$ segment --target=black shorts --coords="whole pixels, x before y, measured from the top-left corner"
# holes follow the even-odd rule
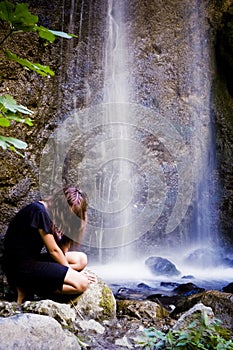
[[[52,260],[48,254],[41,254],[40,259],[25,259],[9,270],[5,272],[9,282],[12,286],[17,287],[22,287],[27,288],[35,293],[41,294],[58,291],[59,289],[61,292],[65,277],[68,270],[68,267],[62,265]]]

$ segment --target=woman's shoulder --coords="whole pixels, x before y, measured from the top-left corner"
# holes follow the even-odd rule
[[[38,201],[34,201],[36,202],[32,202],[28,204],[19,211],[22,212],[26,212],[24,213],[28,212],[39,211],[44,211],[42,212],[46,211],[46,210],[43,204]]]
[[[34,201],[36,202],[32,202],[26,205],[17,212],[13,218],[12,218],[9,227],[12,223],[12,225],[20,224],[19,225],[26,220],[26,221],[33,217],[35,216],[33,215],[37,215],[40,213],[45,213],[45,207],[40,202]]]
[[[36,201],[29,204],[30,205],[33,207],[41,209],[45,209],[45,207],[43,203],[39,201]]]

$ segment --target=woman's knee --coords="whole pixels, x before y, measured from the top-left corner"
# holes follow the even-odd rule
[[[87,259],[87,255],[85,253],[81,252],[80,253],[80,263],[82,270],[85,266],[86,267],[88,260]]]
[[[67,259],[72,268],[74,268],[76,270],[82,270],[86,267],[87,263],[87,256],[86,254],[82,252],[77,252],[73,251],[66,253],[66,255]]]

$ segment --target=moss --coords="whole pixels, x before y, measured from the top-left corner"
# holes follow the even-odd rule
[[[102,291],[102,295],[100,299],[99,306],[103,308],[103,314],[102,319],[107,319],[111,318],[111,319],[115,317],[116,309],[116,303],[114,298],[112,292],[108,286],[103,286]]]

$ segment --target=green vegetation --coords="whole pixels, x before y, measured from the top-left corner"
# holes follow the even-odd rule
[[[54,31],[38,25],[38,16],[33,15],[28,9],[28,4],[26,3],[14,4],[7,0],[5,0],[0,2],[0,21],[2,21],[6,30],[6,34],[0,41],[0,47],[7,59],[12,60],[16,62],[26,69],[33,70],[38,74],[44,76],[54,76],[54,71],[48,66],[41,65],[40,63],[35,63],[27,59],[23,58],[8,50],[4,50],[4,44],[9,37],[16,34],[27,33],[33,33],[45,40],[45,44],[53,43],[56,37],[62,37],[70,40],[74,35],[59,31]],[[30,126],[33,126],[33,121],[29,118],[23,118],[22,114],[32,115],[34,113],[23,106],[18,104],[11,95],[7,94],[7,95],[0,96],[0,127],[9,127],[15,124],[15,122],[24,123]],[[23,155],[15,149],[24,149],[28,146],[26,143],[15,138],[0,135],[0,145],[4,150],[8,148],[21,155]]]
[[[228,331],[220,326],[220,321],[216,320],[209,320],[207,314],[203,311],[202,315],[199,319],[194,321],[189,325],[187,329],[183,330],[169,330],[166,334],[152,327],[148,329],[146,329],[144,335],[138,339],[138,344],[140,344],[141,348],[148,350],[177,350],[181,349],[186,350],[195,350],[199,349],[206,350],[233,350],[233,341],[230,339]]]
[[[34,113],[22,105],[18,105],[12,96],[7,94],[0,97],[0,127],[7,127],[11,126],[11,121],[15,122],[24,123],[32,127],[33,123],[30,117],[24,118],[21,117],[22,114],[31,115]],[[0,145],[4,150],[8,148],[14,151],[19,154],[22,154],[15,149],[24,149],[28,146],[26,143],[18,139],[4,136],[0,135]]]

